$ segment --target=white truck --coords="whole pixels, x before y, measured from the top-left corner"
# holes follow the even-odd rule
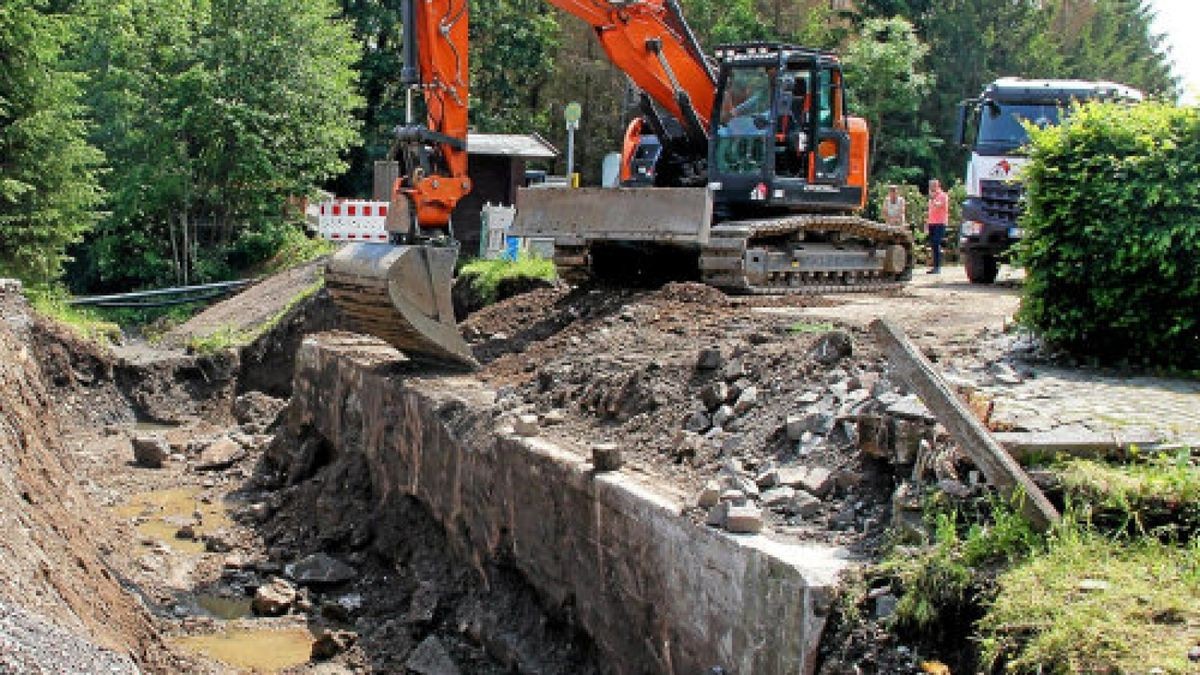
[[[1028,140],[1025,123],[1045,126],[1059,123],[1070,111],[1072,103],[1094,100],[1141,101],[1144,95],[1136,89],[1114,83],[1071,80],[1033,80],[1005,77],[988,84],[978,98],[960,103],[956,142],[971,152],[966,178],[967,197],[964,203],[959,245],[968,277],[972,283],[989,284],[996,279],[1002,255],[1023,235],[1018,223],[1024,195],[1019,169],[1028,162],[1023,152]]]

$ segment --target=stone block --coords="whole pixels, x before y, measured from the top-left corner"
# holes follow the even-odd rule
[[[514,424],[514,430],[517,435],[527,437],[537,436],[539,433],[539,420],[537,415],[533,414],[523,414],[518,416]]]
[[[730,504],[725,517],[725,529],[732,533],[747,534],[754,534],[760,532],[763,528],[763,518],[761,509],[752,505],[739,506]]]
[[[617,471],[621,468],[623,461],[620,447],[614,443],[597,443],[592,445],[592,459],[593,467],[596,471],[601,472]]]

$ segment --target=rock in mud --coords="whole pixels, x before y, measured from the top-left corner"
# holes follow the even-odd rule
[[[429,636],[415,648],[404,665],[409,671],[421,675],[460,675],[460,671],[451,658],[445,647],[437,637]]]
[[[260,433],[274,425],[282,411],[286,408],[287,402],[258,391],[251,391],[236,398],[233,407],[233,413],[236,421],[251,433]]]
[[[170,447],[164,439],[156,435],[148,435],[144,436],[135,436],[131,441],[135,462],[140,466],[148,468],[161,468],[164,462],[170,453]]]
[[[720,501],[721,493],[721,486],[716,480],[709,480],[700,493],[697,499],[698,506],[705,508],[710,508],[716,505]]]
[[[729,399],[729,389],[728,384],[723,381],[715,381],[704,387],[701,393],[701,399],[707,409],[711,411],[715,410]]]
[[[322,630],[313,644],[311,650],[311,657],[315,660],[327,660],[349,649],[357,641],[358,635],[352,631],[340,630]]]
[[[835,330],[824,334],[816,342],[810,352],[810,357],[819,364],[826,366],[830,366],[853,354],[853,341],[850,335],[844,331]]]
[[[345,582],[354,578],[357,573],[354,569],[345,563],[321,552],[309,555],[286,566],[285,573],[293,580],[301,584],[336,584]]]
[[[751,385],[741,391],[733,408],[735,414],[740,415],[746,413],[757,405],[758,401],[758,387]]]
[[[821,467],[791,467],[779,469],[779,482],[783,485],[800,488],[814,495],[824,497],[832,488],[834,484],[832,471]]]
[[[196,469],[204,471],[219,470],[228,468],[245,457],[246,452],[243,446],[226,435],[210,443],[201,453],[196,465]]]
[[[206,551],[216,553],[226,553],[232,551],[233,546],[229,539],[229,533],[223,530],[222,530],[203,536]]]
[[[287,580],[275,577],[268,584],[261,586],[256,590],[251,606],[254,613],[261,616],[280,616],[286,613],[297,598],[297,591]]]
[[[696,368],[699,370],[715,370],[721,368],[724,363],[724,358],[720,348],[715,347],[705,348],[700,350],[697,357]]]

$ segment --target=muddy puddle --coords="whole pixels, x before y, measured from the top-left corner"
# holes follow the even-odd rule
[[[233,620],[249,618],[253,617],[252,600],[248,597],[229,597],[212,594],[203,594],[196,597],[196,603],[199,609],[213,618],[224,620]]]
[[[268,628],[234,627],[216,633],[173,638],[172,642],[181,649],[223,662],[240,670],[256,672],[275,672],[306,663],[310,658],[314,636],[309,630],[299,627],[272,629]]]
[[[137,532],[143,539],[159,541],[180,552],[197,554],[204,551],[203,536],[227,527],[231,524],[226,505],[220,498],[214,498],[206,502],[202,496],[203,490],[197,487],[177,487],[135,494],[114,509],[116,516],[134,521]],[[191,525],[195,536],[191,539],[177,538],[176,534],[186,525]]]

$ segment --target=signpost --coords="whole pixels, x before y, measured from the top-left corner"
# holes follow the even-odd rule
[[[571,102],[564,108],[564,117],[566,124],[566,129],[568,134],[567,157],[567,177],[571,187],[578,187],[579,183],[578,177],[574,172],[574,133],[579,127],[579,123],[582,113],[581,105],[577,102]]]

